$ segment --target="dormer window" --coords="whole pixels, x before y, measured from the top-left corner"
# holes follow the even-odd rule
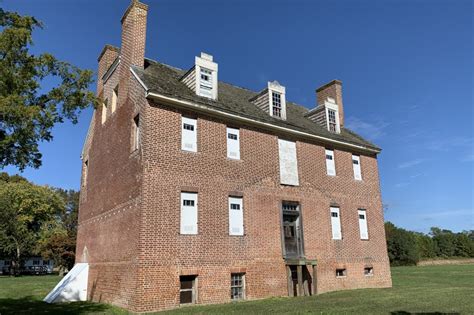
[[[337,130],[336,117],[336,112],[333,110],[332,109],[328,109],[328,115],[329,131],[334,132],[338,131]]]
[[[284,86],[280,85],[276,80],[272,82],[268,82],[268,86],[256,95],[249,99],[249,101],[255,104],[259,108],[264,111],[271,116],[279,119],[286,120],[286,97],[285,99],[286,90]]]
[[[334,103],[332,98],[328,97],[324,104],[326,110],[326,114],[327,128],[330,132],[335,133],[340,133],[340,126],[338,110],[338,105]]]
[[[276,92],[272,92],[272,106],[273,116],[276,117],[281,118],[282,107],[281,102],[281,94],[280,94]]]
[[[212,81],[212,71],[209,70],[201,67],[200,70],[200,82],[199,95],[205,97],[212,98],[212,87],[213,89]]]
[[[217,63],[213,62],[213,56],[205,53],[201,53],[200,57],[195,57],[195,63],[194,67],[189,70],[181,79],[182,82],[195,92],[196,95],[214,100],[217,100],[218,92],[218,67]]]

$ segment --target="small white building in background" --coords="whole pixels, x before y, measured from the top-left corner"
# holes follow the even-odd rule
[[[47,273],[52,273],[53,271],[54,265],[54,261],[50,259],[43,259],[42,257],[38,256],[33,256],[35,257],[30,257],[25,260],[24,267],[27,268],[39,266],[43,266],[47,269]],[[7,273],[12,264],[11,260],[5,259],[0,259],[0,273]]]

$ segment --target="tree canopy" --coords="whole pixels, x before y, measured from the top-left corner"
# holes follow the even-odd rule
[[[44,53],[37,56],[30,53],[29,49],[33,43],[33,30],[43,27],[41,23],[32,16],[22,16],[17,13],[4,11],[0,7],[0,158],[0,168],[10,164],[16,166],[21,170],[28,166],[39,168],[42,156],[38,147],[39,142],[53,139],[51,131],[54,125],[68,119],[75,123],[81,110],[97,102],[94,93],[88,90],[89,85],[93,82],[93,72],[89,70],[83,70],[66,62],[57,59],[49,53]],[[49,91],[45,91],[40,85],[43,81],[54,77],[59,83]]]

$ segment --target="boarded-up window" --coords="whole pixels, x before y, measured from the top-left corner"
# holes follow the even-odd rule
[[[196,293],[196,284],[197,280],[195,275],[192,275],[188,276],[180,276],[180,304],[187,304],[196,303],[197,298]]]
[[[103,125],[106,121],[107,117],[107,112],[108,100],[106,99],[102,104],[101,121]]]
[[[281,184],[288,185],[299,185],[298,172],[297,162],[296,143],[294,142],[278,139],[279,149],[280,175],[280,180]]]
[[[118,85],[113,89],[112,94],[112,99],[111,112],[114,113],[116,109],[118,100],[118,91],[119,87]]]
[[[133,139],[132,140],[133,150],[135,150],[139,149],[140,141],[140,126],[139,115],[137,114],[133,120],[132,129],[133,136],[132,134]]]
[[[190,118],[182,117],[182,150],[188,151],[197,152],[197,120],[195,119]]]
[[[229,197],[229,235],[244,235],[243,216],[243,202],[242,198],[238,197]]]
[[[181,192],[181,215],[180,234],[198,234],[198,207],[197,200],[198,202],[198,197],[197,193]]]
[[[212,71],[201,67],[200,70],[200,78],[199,95],[205,97],[212,98],[213,80],[213,76]]]
[[[354,174],[354,178],[357,180],[362,180],[361,172],[360,157],[356,155],[352,155],[353,170]]]
[[[332,238],[336,240],[338,240],[342,239],[341,225],[340,220],[340,212],[338,207],[330,207],[331,222],[332,234]]]
[[[239,129],[231,128],[227,128],[227,157],[233,159],[240,159],[240,140]]]
[[[362,240],[366,240],[370,237],[368,235],[368,231],[367,220],[366,211],[361,209],[362,210],[358,210],[359,226],[360,233],[360,237]]]
[[[326,149],[325,151],[326,159],[327,175],[334,176],[336,175],[335,163],[334,156],[334,152],[335,151]]]

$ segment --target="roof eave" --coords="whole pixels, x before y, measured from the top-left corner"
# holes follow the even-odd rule
[[[208,106],[185,100],[182,100],[154,92],[149,91],[145,94],[147,98],[159,101],[171,105],[204,113],[239,121],[242,122],[269,130],[283,132],[327,143],[333,145],[355,149],[366,152],[378,154],[381,150],[342,141],[325,137],[304,132],[296,130],[249,118],[217,110]]]

